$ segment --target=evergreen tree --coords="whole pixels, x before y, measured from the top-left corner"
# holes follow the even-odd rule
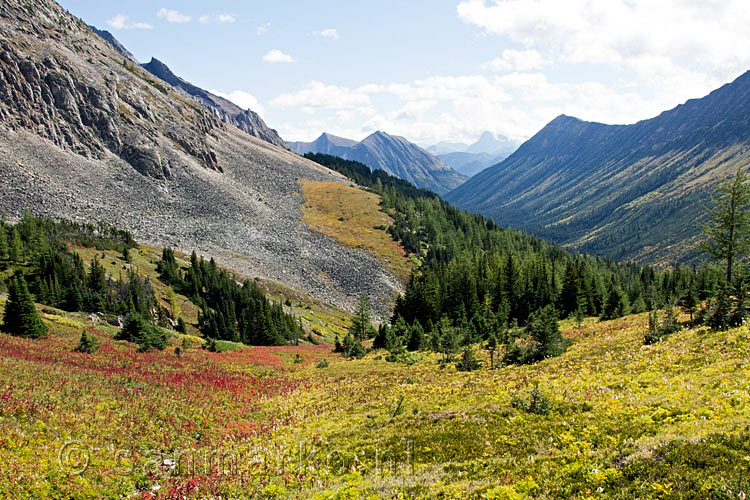
[[[95,338],[87,335],[85,330],[83,330],[78,344],[73,351],[88,354],[93,354],[97,350],[97,346]]]
[[[42,320],[37,310],[32,297],[28,290],[27,284],[23,275],[20,271],[16,271],[13,276],[9,285],[8,296],[3,319],[3,330],[12,335],[28,338],[38,338],[48,334],[48,328]]]
[[[359,299],[358,304],[353,317],[348,331],[355,339],[364,340],[373,337],[375,331],[372,325],[372,313],[366,294],[362,293]]]
[[[699,303],[699,299],[697,291],[694,284],[692,282],[689,287],[685,290],[680,298],[679,303],[680,307],[687,313],[690,315],[690,323],[693,324],[693,316],[697,308]]]
[[[423,329],[421,325],[418,321],[415,321],[410,328],[409,337],[407,344],[407,349],[410,351],[417,351],[422,350],[425,346],[425,334]]]
[[[8,244],[8,240],[6,227],[3,220],[0,224],[0,262],[8,258],[8,251],[9,249]]]
[[[603,320],[609,320],[618,318],[624,316],[629,313],[629,303],[627,295],[617,284],[613,284],[608,295],[601,318]]]
[[[139,351],[146,352],[156,349],[162,350],[168,345],[168,339],[161,329],[147,322],[142,315],[136,312],[129,314],[124,325],[120,331],[116,334],[115,339],[120,340],[124,340],[135,343],[139,345]]]
[[[480,364],[476,359],[474,355],[473,349],[470,345],[466,345],[463,349],[461,359],[456,363],[456,367],[458,371],[473,371],[479,368]]]
[[[530,335],[538,342],[537,353],[534,357],[538,359],[544,359],[562,354],[567,348],[567,341],[562,335],[559,329],[559,325],[556,311],[552,305],[548,305],[533,314],[530,321],[529,328]]]
[[[11,235],[8,250],[9,257],[12,262],[22,264],[24,255],[23,247],[19,232],[15,226],[11,228]]]
[[[707,253],[715,259],[726,261],[726,283],[732,283],[733,262],[750,248],[750,220],[747,209],[750,204],[750,188],[745,175],[740,167],[733,178],[725,180],[712,195],[712,202],[714,206],[707,213],[709,221],[704,226],[703,231],[708,240],[699,246],[700,250]]]
[[[458,333],[451,323],[447,316],[443,316],[438,327],[439,335],[439,347],[440,351],[444,356],[444,362],[450,362],[452,355],[457,352],[459,345]]]

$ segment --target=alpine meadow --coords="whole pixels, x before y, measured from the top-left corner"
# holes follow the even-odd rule
[[[62,0],[0,0],[0,499],[278,500],[493,500],[556,499],[745,500],[750,494],[750,323],[750,13],[742,2],[489,0],[337,3],[174,2]]]

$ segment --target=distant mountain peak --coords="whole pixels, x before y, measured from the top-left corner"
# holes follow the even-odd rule
[[[176,75],[165,63],[152,56],[150,61],[141,66],[153,75],[171,85],[177,90],[206,108],[223,121],[230,124],[251,135],[265,141],[283,148],[288,149],[287,145],[275,130],[268,127],[259,115],[250,109],[243,109],[232,102],[198,87]]]
[[[440,194],[447,192],[462,183],[466,179],[433,155],[402,137],[391,135],[383,131],[377,130],[359,142],[335,136],[325,132],[313,142],[290,142],[289,144],[298,154],[315,153],[328,154],[363,163],[373,169],[381,169],[410,182],[417,186],[432,190]]]
[[[134,62],[137,62],[135,56],[131,53],[116,39],[112,33],[106,30],[101,30],[90,24],[89,27],[95,33],[103,39],[110,44],[110,46],[122,55],[130,59]]]

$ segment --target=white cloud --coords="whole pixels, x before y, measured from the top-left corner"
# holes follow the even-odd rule
[[[148,23],[140,22],[130,22],[129,17],[123,14],[118,14],[111,18],[106,21],[108,26],[112,28],[117,30],[126,29],[151,29],[154,27]]]
[[[345,87],[324,84],[316,81],[312,81],[299,91],[295,92],[282,94],[270,101],[271,106],[282,108],[301,108],[310,114],[319,108],[336,110],[368,107],[372,104],[370,98],[366,93],[358,91],[352,91]]]
[[[316,35],[316,36],[320,36],[326,38],[337,40],[341,37],[340,36],[337,30],[333,28],[327,28],[329,29],[324,29],[320,31],[316,31],[312,33]]]
[[[232,102],[243,109],[249,109],[262,115],[265,111],[265,109],[255,96],[247,92],[240,90],[236,90],[229,93],[225,93],[217,90],[209,90],[209,92]]]
[[[662,57],[682,66],[701,65],[707,70],[720,71],[725,77],[750,66],[750,39],[747,35],[747,27],[750,23],[750,11],[745,0],[715,0],[711,2],[692,2],[685,0],[600,0],[571,0],[563,2],[555,0],[467,0],[457,6],[459,18],[492,34],[501,35],[528,49],[533,48],[557,61],[576,63],[605,65],[617,68],[631,68],[642,57]]]
[[[538,51],[532,49],[524,50],[504,49],[500,57],[495,58],[483,64],[481,68],[499,72],[512,71],[527,71],[540,69],[549,64]]]
[[[191,17],[175,10],[165,9],[167,8],[161,8],[157,13],[157,17],[161,19],[165,19],[167,22],[172,23],[180,24],[187,23],[191,21]]]
[[[269,23],[265,23],[265,24],[257,26],[256,29],[256,35],[260,36],[261,35],[265,34],[270,28],[271,24]]]
[[[290,55],[286,54],[281,51],[277,49],[272,49],[263,56],[262,60],[269,63],[293,63],[294,59]]]
[[[210,15],[206,15],[200,16],[199,21],[202,24],[210,24],[214,23],[221,24],[229,24],[237,22],[237,16],[233,14],[225,13],[220,13],[218,14]]]
[[[527,139],[560,113],[575,116],[585,120],[626,124],[649,118],[688,99],[701,97],[750,68],[750,39],[747,35],[750,15],[746,0],[713,0],[704,3],[685,0],[501,0],[459,0],[457,10],[458,16],[486,36],[476,40],[499,45],[495,57],[477,68],[476,74],[439,74],[409,81],[361,82],[347,89],[332,82],[312,82],[294,92],[284,93],[271,101],[272,110],[301,111],[296,126],[279,125],[284,137],[316,137],[323,130],[357,140],[378,128],[425,145],[444,140],[473,142],[485,129],[515,139]]]

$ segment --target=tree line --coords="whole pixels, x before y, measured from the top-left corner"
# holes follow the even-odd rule
[[[568,252],[561,247],[515,230],[499,227],[490,219],[455,208],[433,193],[417,188],[380,170],[372,171],[364,165],[328,155],[308,154],[309,159],[349,176],[359,184],[383,197],[381,207],[395,221],[387,230],[419,264],[410,277],[405,293],[397,299],[390,326],[381,327],[374,346],[398,350],[429,349],[443,353],[447,360],[462,347],[479,343],[492,346],[505,345],[506,362],[531,362],[564,351],[565,343],[554,325],[546,329],[545,323],[556,322],[558,318],[597,316],[603,320],[664,308],[668,304],[680,305],[693,314],[701,303],[712,305],[726,286],[722,271],[716,263],[698,267],[675,264],[667,270]]]

